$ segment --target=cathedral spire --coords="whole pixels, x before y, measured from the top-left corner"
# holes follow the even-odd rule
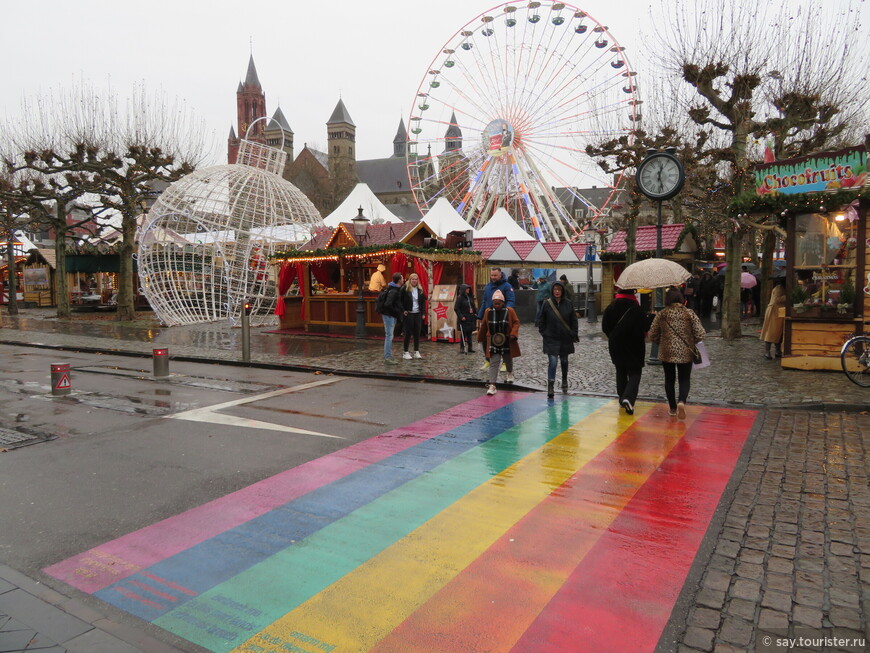
[[[252,54],[250,56],[244,85],[259,89],[262,88],[258,77]]]
[[[405,157],[407,140],[407,132],[402,119],[400,117],[400,121],[396,135],[393,140],[394,148],[393,157]]]
[[[458,150],[462,148],[462,133],[458,125],[454,110],[451,116],[449,126],[445,134],[445,152],[454,150]]]

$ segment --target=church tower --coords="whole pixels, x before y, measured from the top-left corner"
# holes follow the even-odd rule
[[[337,205],[349,194],[358,181],[356,170],[355,145],[355,132],[356,128],[342,100],[340,99],[327,123],[328,157],[328,168],[334,191],[334,200]]]
[[[266,106],[265,95],[259,81],[252,55],[249,60],[246,76],[244,82],[240,82],[237,89],[237,138],[232,138],[232,132],[228,144],[228,163],[235,163],[237,159],[239,140],[245,137],[249,126],[258,118],[266,117]],[[255,125],[250,135],[250,140],[264,143],[265,124],[261,121]]]
[[[287,121],[280,107],[279,106],[267,124],[263,134],[267,145],[277,148],[281,148],[283,139],[283,149],[287,154],[287,164],[292,163],[294,159],[293,150],[294,147],[293,142],[294,134]]]
[[[445,147],[444,152],[438,155],[440,186],[445,189],[445,195],[450,202],[455,205],[466,189],[467,180],[464,166],[462,164],[464,157],[462,149],[462,132],[458,125],[454,111],[448,128],[445,134]]]
[[[407,132],[405,128],[403,120],[400,118],[399,126],[393,142],[394,146],[393,158],[405,158],[406,154],[408,137],[407,136]]]

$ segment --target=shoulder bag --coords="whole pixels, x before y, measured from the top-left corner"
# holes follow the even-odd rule
[[[663,316],[662,319],[669,327],[680,340],[688,347],[690,347],[692,354],[692,363],[696,365],[700,364],[702,361],[702,357],[700,352],[696,345],[690,345],[668,321]]]
[[[572,341],[576,343],[579,342],[579,336],[573,333],[561,314],[557,307],[551,298],[547,298],[547,302],[555,314],[559,319],[562,325],[570,335],[572,339]]]

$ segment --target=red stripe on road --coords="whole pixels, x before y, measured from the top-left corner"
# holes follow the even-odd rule
[[[645,483],[591,550],[513,649],[512,653],[536,653],[540,651],[653,651],[656,646],[756,416],[756,412],[714,409],[704,412],[692,425],[655,474]]]
[[[434,649],[447,652],[507,651],[519,639],[646,480],[653,474],[693,421],[681,422],[668,418],[665,406],[657,406],[635,421],[611,444],[530,512],[479,557],[374,648],[379,653],[426,653]]]

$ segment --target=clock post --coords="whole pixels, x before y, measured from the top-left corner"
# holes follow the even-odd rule
[[[652,149],[648,150],[645,159],[637,166],[636,181],[639,191],[657,204],[656,240],[656,258],[662,258],[663,254],[662,243],[662,202],[678,194],[685,183],[685,173],[682,164],[675,155],[676,147],[669,147],[662,151]],[[663,308],[663,288],[657,288],[654,310],[658,314]],[[653,342],[648,363],[656,365],[661,363],[658,357],[658,344]]]

